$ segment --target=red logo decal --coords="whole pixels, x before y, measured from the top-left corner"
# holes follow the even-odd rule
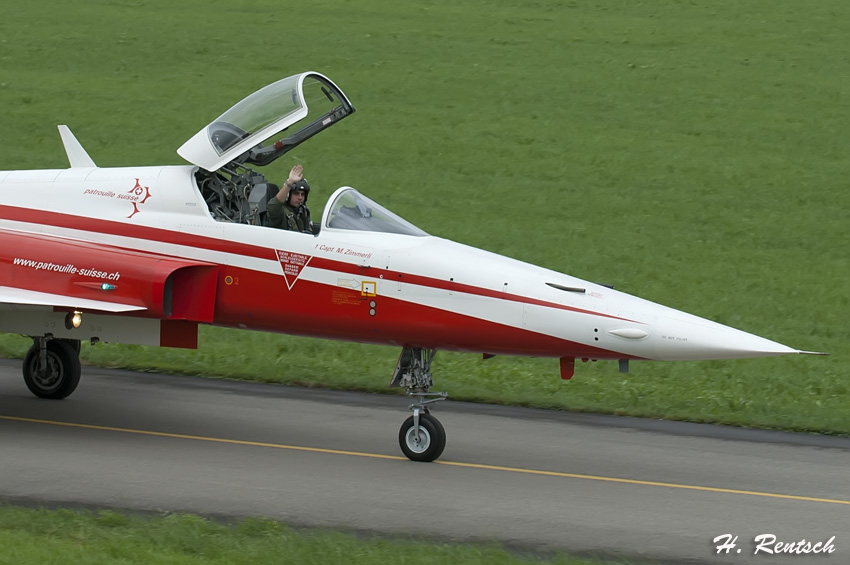
[[[129,195],[133,195],[133,212],[127,218],[131,218],[136,214],[140,212],[138,205],[141,205],[145,203],[147,199],[151,197],[149,187],[140,185],[140,179],[136,178],[135,186],[126,193]],[[145,196],[139,201],[143,194]]]
[[[277,250],[277,257],[283,269],[284,277],[289,290],[292,288],[304,267],[306,267],[312,258],[312,256],[289,252],[285,251]]]
[[[88,189],[84,190],[83,194],[88,195],[106,198],[126,201],[133,205],[133,212],[126,218],[131,218],[142,210],[138,207],[144,204],[152,196],[148,186],[144,186],[140,184],[140,179],[136,177],[134,187],[126,192],[117,193],[112,190]]]
[[[128,192],[138,196],[145,195],[143,199],[138,204],[144,204],[147,199],[151,197],[151,194],[148,186],[140,186],[140,179],[137,178],[135,186]]]

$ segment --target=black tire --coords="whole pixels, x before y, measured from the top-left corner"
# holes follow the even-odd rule
[[[41,398],[50,399],[62,399],[74,392],[80,380],[81,368],[78,355],[70,340],[49,340],[46,345],[47,349],[47,367],[42,371],[38,372],[39,355],[38,348],[34,345],[29,349],[23,363],[23,374],[26,385],[33,394]]]
[[[422,413],[419,417],[419,439],[417,443],[414,432],[414,419],[411,415],[401,427],[399,433],[399,444],[403,453],[412,461],[431,462],[437,459],[442,453],[446,444],[446,433],[441,423],[430,414]]]
[[[57,341],[61,341],[69,345],[74,352],[79,356],[81,349],[81,341],[73,339],[60,339]]]

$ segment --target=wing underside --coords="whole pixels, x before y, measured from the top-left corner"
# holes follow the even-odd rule
[[[95,300],[42,292],[6,286],[0,286],[0,304],[7,304],[41,306],[50,306],[64,308],[75,308],[117,313],[146,310],[142,306]]]

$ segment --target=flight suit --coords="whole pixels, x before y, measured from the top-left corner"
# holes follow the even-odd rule
[[[313,234],[312,226],[309,209],[303,205],[296,208],[282,202],[276,198],[271,198],[267,205],[267,211],[268,223],[270,227],[295,231],[306,233]]]

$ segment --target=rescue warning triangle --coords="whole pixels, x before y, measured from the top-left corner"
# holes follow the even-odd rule
[[[284,277],[289,290],[292,288],[304,267],[310,262],[313,256],[279,250],[277,250],[278,259],[283,269]]]

